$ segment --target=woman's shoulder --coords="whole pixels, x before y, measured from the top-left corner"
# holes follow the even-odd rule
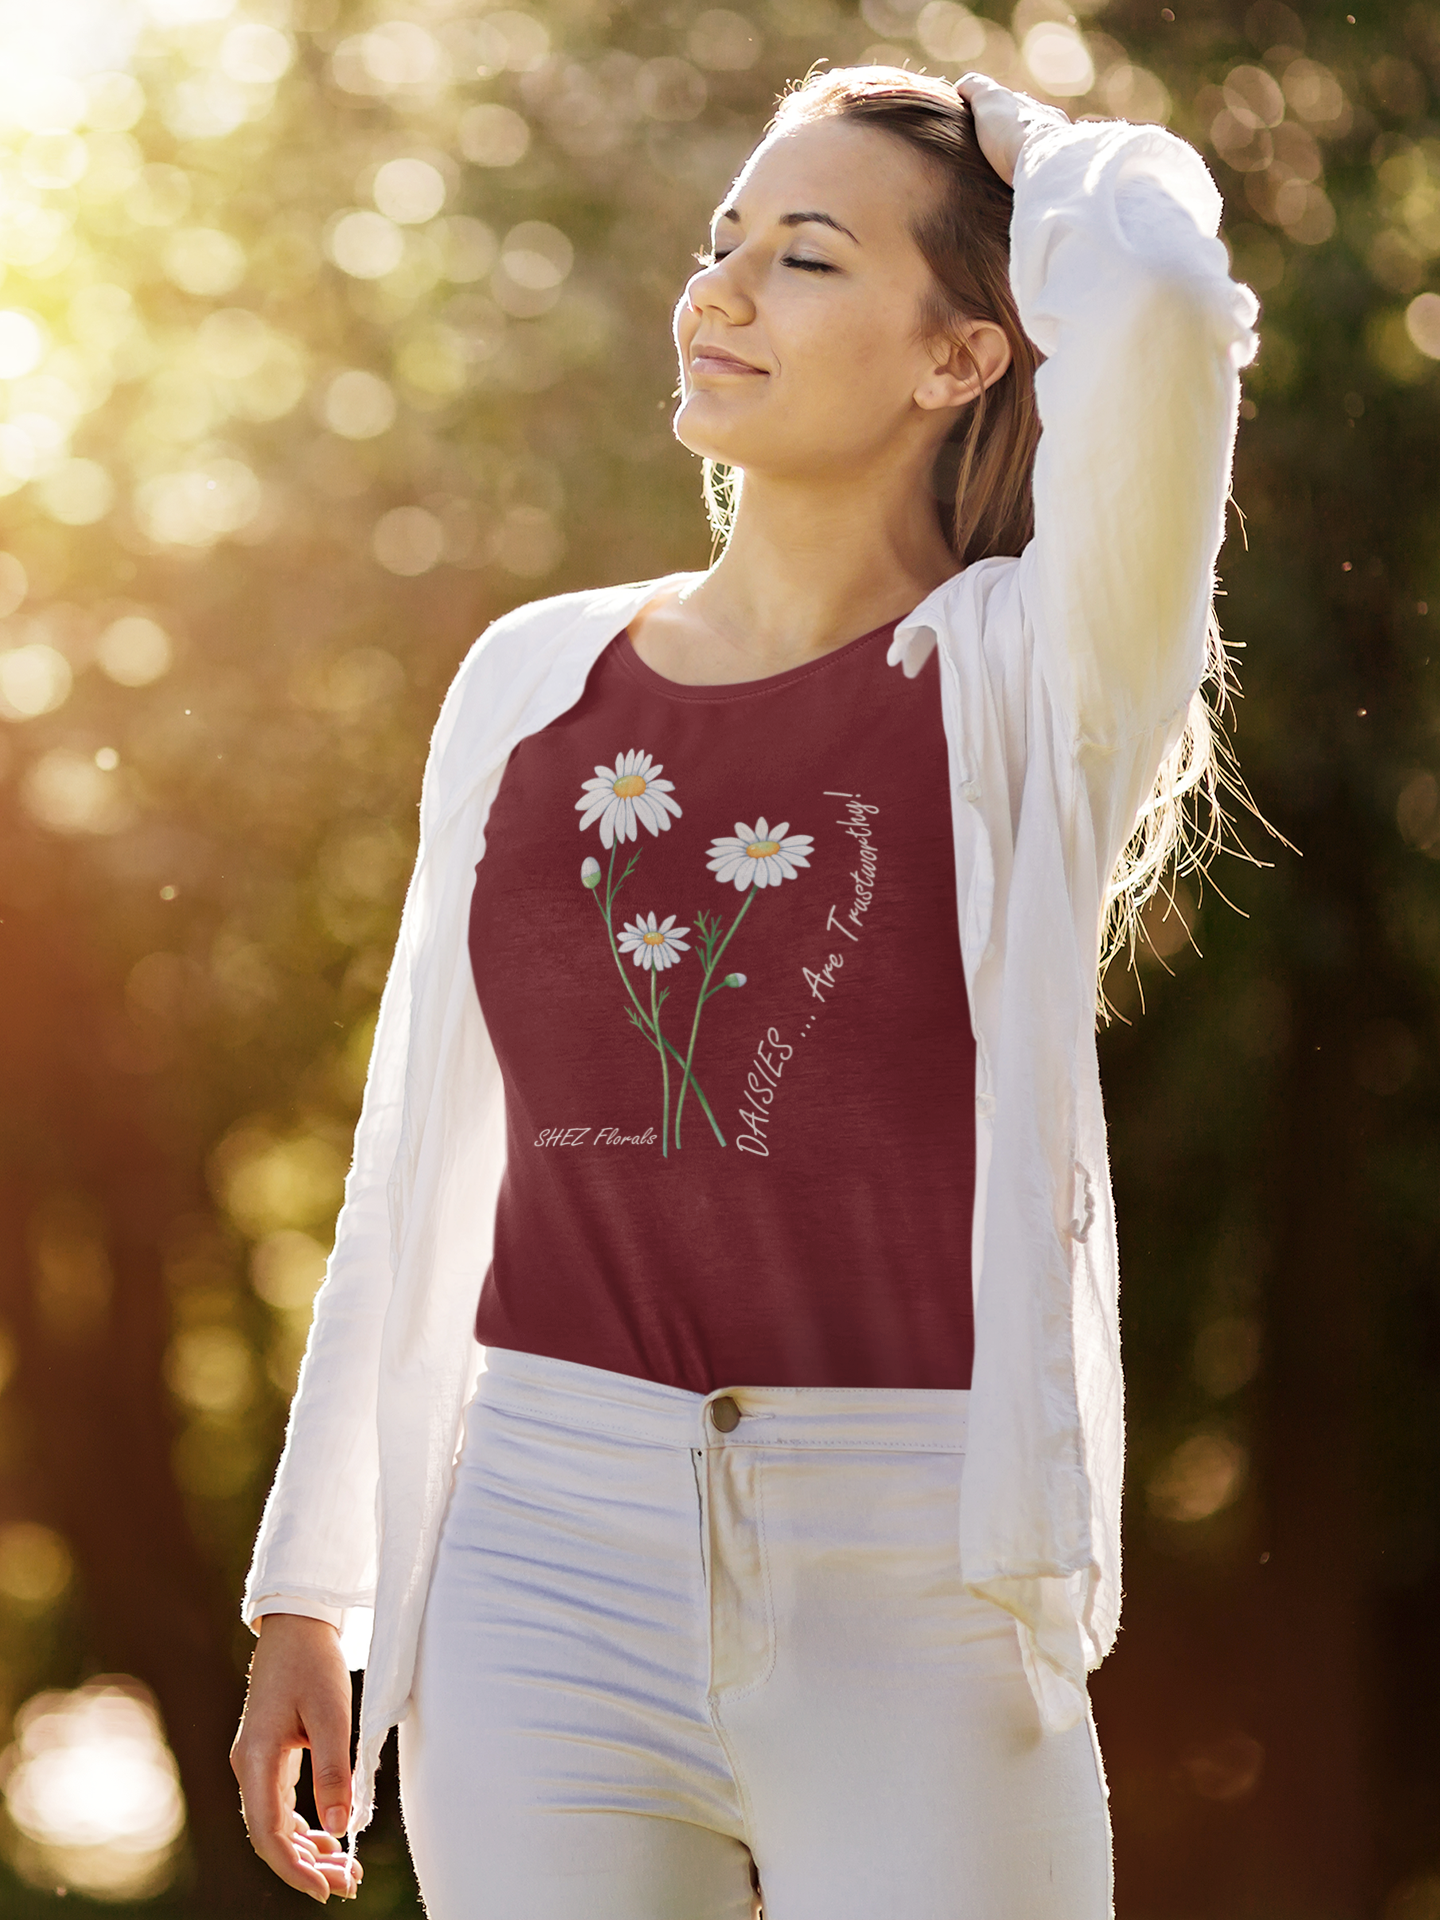
[[[690,576],[666,575],[644,580],[570,590],[517,604],[490,621],[462,661],[457,680],[481,661],[509,665],[517,656],[532,655],[548,643],[582,639],[598,625],[617,619],[623,626],[631,611],[672,579]]]
[[[453,677],[441,707],[432,737],[430,761],[436,775],[458,753],[463,759],[495,729],[511,730],[521,718],[528,703],[569,656],[592,652],[602,641],[623,629],[632,613],[673,575],[657,579],[573,590],[523,602],[494,617],[468,650]]]

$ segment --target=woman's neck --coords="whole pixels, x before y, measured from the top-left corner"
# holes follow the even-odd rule
[[[808,662],[906,613],[957,569],[930,496],[907,489],[903,500],[882,486],[860,489],[852,482],[829,489],[795,485],[764,476],[746,476],[730,540],[718,562],[705,574],[654,599],[630,624],[631,639],[642,659],[665,677],[688,684],[714,684],[762,678]]]

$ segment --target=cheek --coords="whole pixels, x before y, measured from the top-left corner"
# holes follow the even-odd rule
[[[908,388],[913,378],[913,349],[908,341],[906,317],[897,309],[878,308],[870,301],[852,303],[841,300],[792,314],[784,343],[777,343],[782,367],[792,387],[813,392],[819,401],[833,404],[837,395],[844,395],[847,407],[887,409]]]

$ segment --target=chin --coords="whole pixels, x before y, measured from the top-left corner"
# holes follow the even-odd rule
[[[682,400],[672,416],[671,425],[675,438],[693,454],[728,465],[740,464],[737,450],[727,443],[727,437],[707,430],[702,418],[697,418],[696,395],[692,393]]]

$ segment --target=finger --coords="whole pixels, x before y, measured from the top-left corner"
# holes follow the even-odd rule
[[[289,1752],[243,1741],[231,1757],[241,1791],[242,1814],[253,1851],[287,1884],[323,1902],[332,1890],[329,1878],[319,1869],[313,1850],[294,1829],[292,1810],[284,1804],[282,1782],[289,1757]]]
[[[312,1723],[307,1726],[311,1750],[312,1791],[321,1826],[332,1835],[343,1835],[348,1824],[351,1798],[350,1735],[349,1714],[322,1712],[312,1716]]]
[[[353,1855],[345,1852],[340,1841],[323,1829],[309,1827],[301,1814],[293,1815],[295,1823],[294,1839],[297,1845],[309,1848],[322,1868],[332,1864],[348,1862],[352,1878],[363,1878],[363,1868]]]
[[[313,1862],[318,1872],[323,1875],[331,1891],[341,1897],[353,1897],[363,1877],[363,1868],[348,1853],[338,1852],[332,1856],[318,1858]]]
[[[317,1854],[328,1856],[343,1851],[340,1839],[332,1835],[322,1828],[311,1828],[300,1813],[294,1815],[296,1837],[310,1845]]]
[[[977,72],[965,74],[954,83],[956,92],[969,101],[988,93],[993,96],[1003,96],[1028,110],[1063,120],[1067,118],[1061,110],[1037,99],[1022,90],[1007,87],[988,76]]]
[[[325,1881],[330,1891],[348,1897],[363,1879],[363,1867],[353,1856],[337,1848],[333,1853],[326,1855],[317,1852],[306,1839],[297,1836],[294,1843],[298,1856],[306,1867],[314,1869]]]
[[[351,1771],[350,1758],[351,1704],[348,1684],[343,1689],[320,1689],[298,1703],[303,1744],[309,1747],[311,1766],[311,1788],[320,1826],[333,1835],[343,1835],[348,1825],[351,1801]],[[296,1751],[290,1775],[292,1782],[299,1776],[300,1753]],[[289,1803],[294,1806],[293,1791]]]
[[[322,1902],[336,1889],[337,1873],[333,1868],[329,1870],[299,1841],[288,1842],[277,1836],[258,1835],[251,1831],[251,1845],[258,1857],[286,1884]],[[344,1880],[346,1869],[342,1865],[337,1878]]]

